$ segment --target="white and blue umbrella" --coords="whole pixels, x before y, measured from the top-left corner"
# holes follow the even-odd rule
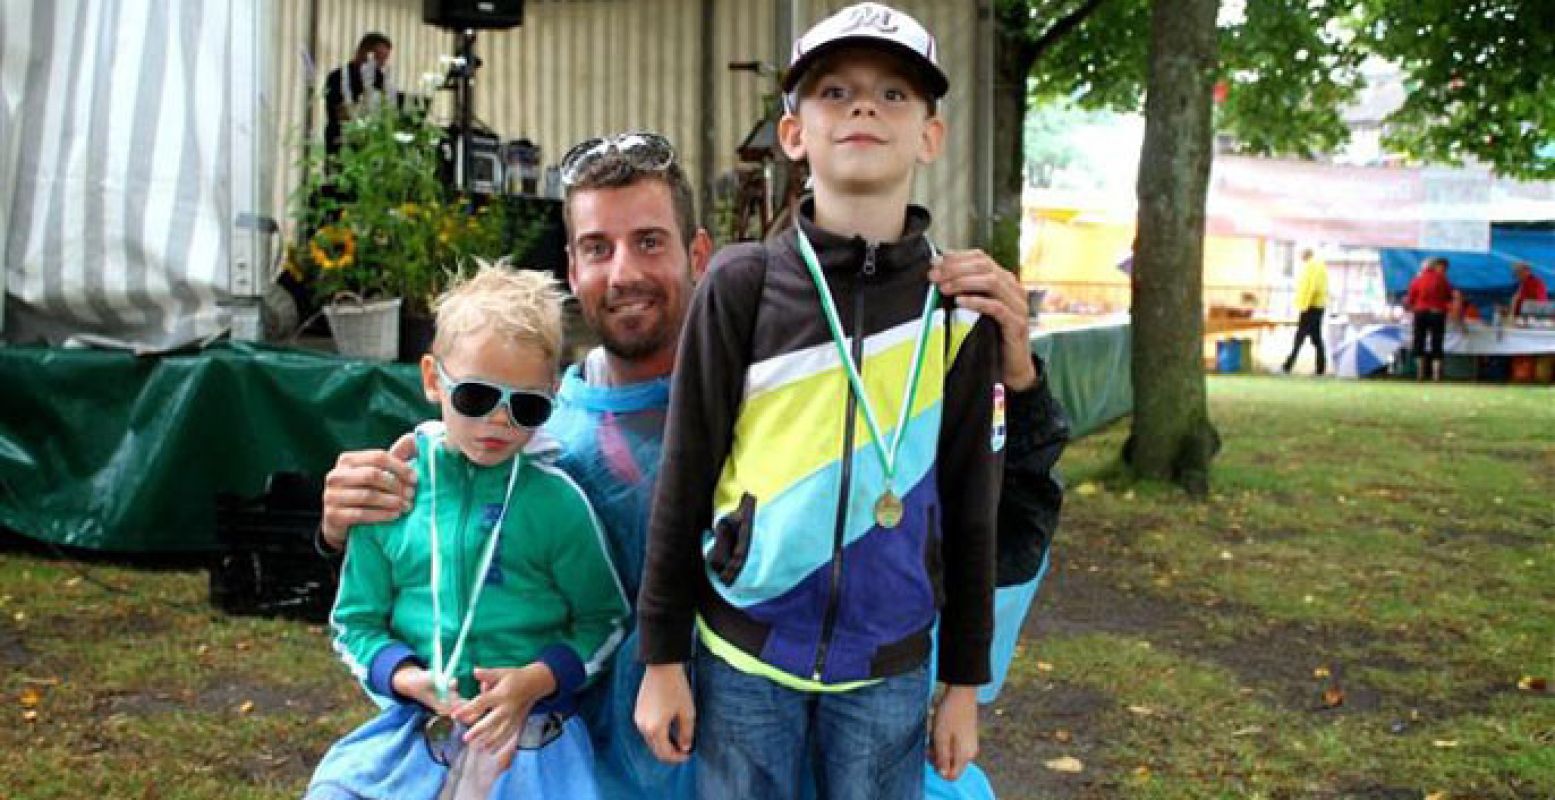
[[[1362,377],[1385,369],[1391,361],[1395,353],[1403,346],[1404,338],[1402,326],[1394,324],[1372,324],[1354,328],[1333,350],[1332,360],[1336,374],[1342,377]]]

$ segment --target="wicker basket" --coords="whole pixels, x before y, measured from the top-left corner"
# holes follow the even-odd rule
[[[325,308],[338,354],[377,361],[394,361],[398,354],[401,298],[369,301],[363,301],[359,299],[338,299]]]

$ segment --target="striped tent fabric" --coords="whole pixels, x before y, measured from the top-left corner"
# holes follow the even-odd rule
[[[227,93],[234,10],[248,0],[0,0],[0,229],[5,295],[4,340],[13,343],[115,343],[139,349],[162,350],[205,338],[226,327],[218,302],[227,292],[231,195],[228,189],[231,142]]]

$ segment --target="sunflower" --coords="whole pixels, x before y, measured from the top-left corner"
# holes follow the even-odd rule
[[[322,269],[327,271],[345,268],[355,260],[356,244],[354,235],[349,228],[336,225],[329,225],[321,228],[309,242],[309,250],[312,260]],[[331,258],[333,251],[339,252]]]

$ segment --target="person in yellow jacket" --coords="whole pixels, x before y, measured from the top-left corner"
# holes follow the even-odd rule
[[[1302,251],[1302,264],[1296,290],[1295,306],[1299,313],[1299,319],[1293,347],[1282,368],[1285,373],[1290,373],[1305,340],[1310,339],[1316,352],[1315,375],[1324,375],[1326,368],[1326,356],[1322,333],[1322,325],[1328,294],[1328,278],[1326,264],[1309,248]]]

